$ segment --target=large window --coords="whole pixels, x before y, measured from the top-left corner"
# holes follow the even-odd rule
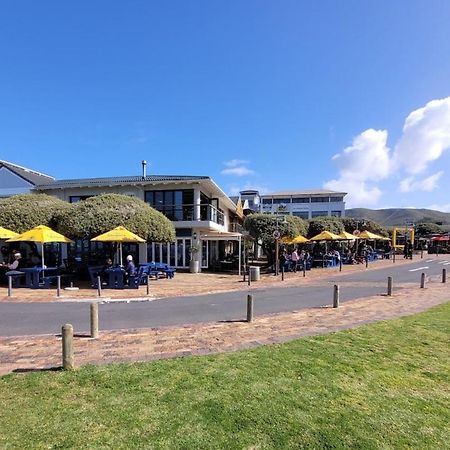
[[[81,196],[70,196],[69,198],[69,202],[72,203],[76,203],[87,199],[93,197],[93,195],[83,195]]]
[[[272,204],[272,198],[263,198],[262,201],[263,204]]]
[[[172,221],[189,220],[193,220],[193,190],[167,190],[163,191],[145,191],[145,201],[151,206],[162,213]]]
[[[313,218],[317,217],[328,216],[328,211],[314,211],[311,213],[311,217]]]
[[[292,203],[310,203],[310,198],[308,197],[300,197],[296,198],[292,198]]]
[[[290,198],[274,198],[273,200],[273,204],[285,204],[290,203]]]
[[[329,202],[329,197],[327,196],[325,197],[311,197],[311,201],[312,203]]]
[[[304,219],[308,219],[309,217],[309,212],[307,211],[297,211],[292,213],[294,217],[295,216]]]
[[[341,196],[336,196],[334,197],[330,197],[330,202],[341,202],[343,201],[343,197]]]
[[[337,217],[341,217],[342,216],[342,212],[337,210],[333,211],[331,211],[331,216]]]

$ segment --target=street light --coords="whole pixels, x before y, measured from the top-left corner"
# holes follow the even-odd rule
[[[279,218],[278,214],[275,218],[276,222],[276,229],[273,233],[273,237],[275,240],[275,245],[276,243],[275,250],[275,276],[279,276],[279,240],[281,236],[279,229]],[[283,224],[287,224],[286,216],[283,216]]]

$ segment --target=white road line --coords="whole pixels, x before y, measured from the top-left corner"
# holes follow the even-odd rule
[[[447,262],[443,265],[450,265],[450,262]]]
[[[427,266],[423,266],[425,267],[414,268],[416,269],[411,269],[408,271],[413,272],[421,270],[428,269],[430,268]]]
[[[444,264],[448,262],[447,260],[443,260],[443,261],[438,262],[438,264]]]
[[[435,261],[434,259],[430,259],[425,261],[427,262],[427,263]]]

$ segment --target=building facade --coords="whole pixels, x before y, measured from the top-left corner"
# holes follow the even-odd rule
[[[144,172],[142,176],[62,180],[58,180],[36,187],[34,191],[52,195],[72,203],[97,195],[107,193],[123,194],[141,199],[170,219],[175,227],[176,241],[172,243],[151,242],[139,246],[139,262],[153,261],[166,263],[179,268],[188,268],[191,258],[198,261],[201,268],[207,269],[215,266],[231,251],[240,255],[241,233],[241,222],[236,213],[236,205],[217,185],[209,176],[169,176],[157,175],[147,176]],[[197,251],[193,252],[194,247]]]

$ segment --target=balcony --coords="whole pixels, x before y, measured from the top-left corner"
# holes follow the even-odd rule
[[[192,221],[196,220],[201,221],[210,221],[224,226],[224,213],[213,206],[214,205],[206,204],[195,205],[193,204],[184,204],[182,205],[153,205],[152,207],[166,216],[170,220],[175,222],[178,221]],[[197,215],[195,213],[197,209]]]

